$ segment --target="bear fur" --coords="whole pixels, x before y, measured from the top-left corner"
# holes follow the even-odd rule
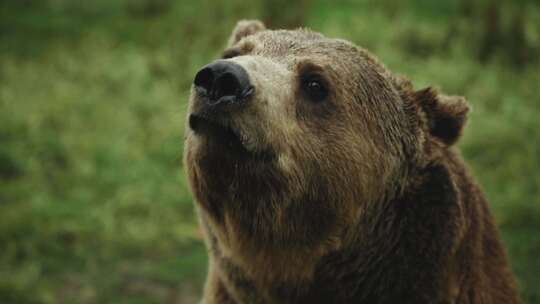
[[[221,60],[233,62],[245,68],[254,92],[241,107],[230,110],[216,118],[203,111],[204,95],[193,88],[190,100],[185,139],[184,163],[209,251],[209,270],[202,303],[477,303],[510,304],[519,303],[515,281],[485,196],[467,169],[454,145],[461,135],[469,108],[463,97],[444,96],[432,88],[415,90],[409,81],[390,72],[371,54],[347,41],[327,38],[308,29],[268,31],[260,21],[240,21],[234,30]],[[223,140],[215,133],[193,131],[196,117],[211,128],[226,129],[232,140]]]

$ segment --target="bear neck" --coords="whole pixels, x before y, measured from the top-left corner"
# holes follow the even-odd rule
[[[421,278],[431,285],[443,284],[447,281],[446,272],[436,267],[456,249],[449,247],[457,236],[455,218],[461,218],[457,191],[451,179],[449,169],[443,165],[430,165],[418,172],[408,187],[399,196],[380,205],[365,214],[354,229],[357,233],[339,249],[330,252],[316,249],[291,251],[286,248],[275,250],[255,251],[246,253],[232,252],[220,252],[220,245],[216,237],[210,236],[211,249],[214,262],[229,289],[241,298],[247,295],[270,299],[270,302],[287,303],[292,299],[296,299],[293,303],[331,303],[336,301],[336,294],[343,298],[339,301],[362,300],[369,304],[369,299],[381,299],[397,294],[406,294],[413,291],[401,290],[409,287],[408,280],[417,280]]]
[[[432,164],[418,172],[406,190],[398,197],[382,205],[360,221],[357,228],[360,232],[350,246],[324,256],[319,262],[307,297],[318,303],[322,303],[335,301],[335,295],[343,295],[342,301],[359,301],[363,303],[403,303],[407,301],[396,296],[411,295],[411,299],[423,293],[430,300],[441,296],[411,289],[411,286],[432,286],[429,292],[446,289],[440,287],[447,284],[451,281],[449,269],[441,269],[440,265],[452,264],[447,262],[457,249],[455,245],[463,233],[460,223],[455,220],[463,220],[458,191],[452,179],[451,169],[441,164]],[[340,290],[349,290],[349,295],[344,295]],[[413,303],[425,303],[421,300],[417,299]],[[330,295],[334,298],[324,298]],[[419,284],[410,284],[415,281]]]

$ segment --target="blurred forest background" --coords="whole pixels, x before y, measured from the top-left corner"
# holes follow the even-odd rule
[[[418,88],[433,84],[447,94],[465,95],[474,108],[460,148],[491,202],[526,304],[540,303],[540,55],[540,1],[430,0],[397,1],[385,0],[342,1],[267,1],[79,0],[0,0],[0,303],[196,303],[206,272],[206,254],[197,225],[181,162],[185,108],[193,75],[201,66],[218,57],[237,19],[260,18],[271,28],[306,26],[332,37],[346,38],[374,52],[392,71],[409,76]]]

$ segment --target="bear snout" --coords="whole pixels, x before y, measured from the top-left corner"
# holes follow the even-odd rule
[[[229,111],[235,108],[242,107],[248,100],[254,91],[254,86],[252,85],[248,75],[244,68],[238,64],[227,60],[218,60],[202,68],[196,75],[193,83],[196,96],[195,101],[201,104],[197,105],[205,112],[220,112]]]

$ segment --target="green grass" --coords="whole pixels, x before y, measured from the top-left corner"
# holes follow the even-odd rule
[[[161,12],[154,13],[144,5],[152,1],[95,1],[90,4],[70,1],[26,1],[0,5],[0,303],[196,303],[205,276],[206,256],[182,167],[182,147],[185,109],[191,81],[197,69],[217,56],[237,19],[258,17],[277,25],[301,23],[330,36],[347,38],[373,51],[393,71],[408,75],[418,87],[433,85],[447,93],[466,96],[473,108],[461,147],[464,156],[488,195],[508,249],[526,304],[540,303],[540,95],[536,92],[540,78],[538,60],[518,69],[509,64],[502,52],[483,65],[475,59],[477,45],[473,43],[481,23],[460,18],[456,1],[442,1],[440,5],[418,0],[407,6],[391,1],[311,1],[295,8],[299,13],[280,16],[280,9],[257,0],[248,8],[239,1],[217,4],[211,1],[187,2],[160,1],[164,4]],[[540,46],[539,7],[529,4],[527,32],[534,45]],[[446,42],[452,24],[458,33]]]

